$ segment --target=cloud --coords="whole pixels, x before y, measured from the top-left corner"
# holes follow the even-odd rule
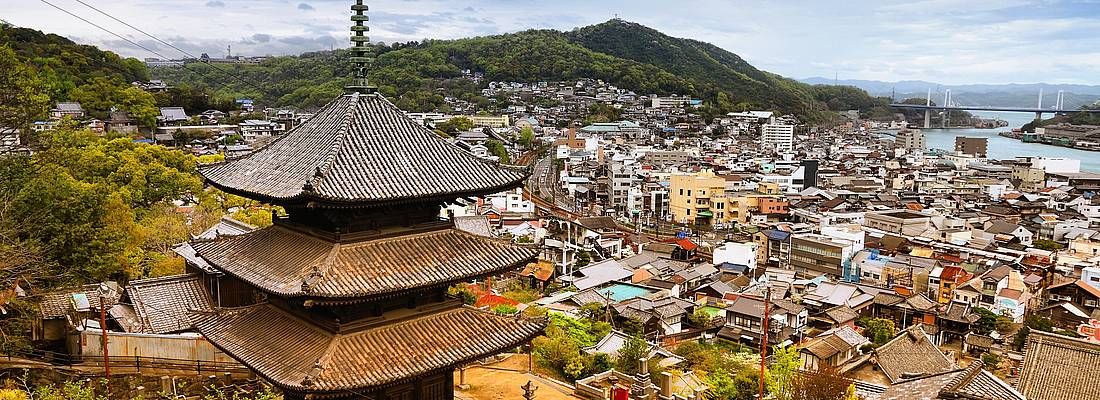
[[[1088,0],[849,0],[845,2],[740,0],[734,8],[728,0],[696,0],[689,8],[680,3],[654,0],[558,1],[452,0],[371,0],[370,20],[371,39],[388,43],[430,39],[450,39],[534,29],[569,30],[619,17],[648,26],[670,35],[712,43],[737,54],[760,69],[796,78],[839,75],[841,79],[914,80],[938,81],[946,84],[1023,82],[1100,83],[1100,55],[1095,45],[1100,33],[1100,6]],[[178,7],[179,0],[144,0],[113,10],[115,16],[195,54],[223,55],[226,45],[232,45],[235,53],[247,55],[294,54],[347,46],[348,4],[347,0],[309,0],[247,1],[247,11],[226,0],[201,0],[206,7]],[[0,0],[5,6],[4,19],[12,23],[70,37],[79,36],[83,43],[101,46],[127,56],[150,57],[154,55],[98,31],[35,0]],[[143,41],[139,43],[173,57],[178,52]]]

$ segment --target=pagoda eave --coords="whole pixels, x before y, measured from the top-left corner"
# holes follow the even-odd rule
[[[279,224],[243,235],[193,242],[192,246],[198,256],[216,270],[240,280],[265,293],[283,298],[314,302],[355,304],[402,294],[434,290],[457,283],[517,269],[537,258],[540,251],[537,247],[476,235],[452,228],[407,232],[403,234],[350,242],[329,241]]]
[[[420,378],[445,371],[525,344],[542,333],[547,325],[545,318],[532,319],[515,316],[504,316],[463,306],[423,314],[356,332],[338,334],[329,332],[266,303],[252,306],[192,314],[192,324],[213,346],[251,369],[266,380],[283,390],[315,398],[341,398],[407,383]]]
[[[287,197],[277,197],[228,186],[207,178],[206,183],[224,192],[264,203],[286,207],[295,207],[342,209],[365,209],[412,204],[437,203],[442,204],[462,198],[478,197],[522,187],[531,174],[531,171],[524,171],[524,175],[513,182],[495,187],[480,190],[445,193],[432,196],[414,196],[401,198],[381,199],[342,199],[305,192]]]

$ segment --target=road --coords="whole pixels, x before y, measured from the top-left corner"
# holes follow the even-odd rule
[[[560,187],[556,175],[553,170],[553,160],[551,156],[547,156],[537,161],[534,166],[532,175],[528,182],[528,191],[544,199],[548,196],[553,196],[553,205],[567,211],[576,212],[573,202],[560,192]]]

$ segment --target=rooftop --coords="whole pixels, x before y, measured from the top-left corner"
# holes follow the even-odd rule
[[[477,157],[457,147],[411,119],[381,95],[353,93],[341,96],[323,108],[307,121],[267,145],[246,156],[200,167],[200,171],[210,184],[229,192],[264,201],[279,203],[304,203],[312,200],[325,204],[364,206],[398,202],[437,201],[496,192],[519,186],[528,174],[518,168],[504,167]]]

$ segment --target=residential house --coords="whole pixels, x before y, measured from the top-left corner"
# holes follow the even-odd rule
[[[874,350],[871,360],[881,371],[893,385],[906,380],[924,375],[941,373],[953,370],[957,367],[932,341],[921,325],[915,325],[903,331],[893,339]]]
[[[823,333],[805,343],[800,346],[800,356],[802,363],[802,369],[812,371],[821,371],[839,367],[862,353],[860,349],[863,345],[871,343],[867,338],[848,325]]]

